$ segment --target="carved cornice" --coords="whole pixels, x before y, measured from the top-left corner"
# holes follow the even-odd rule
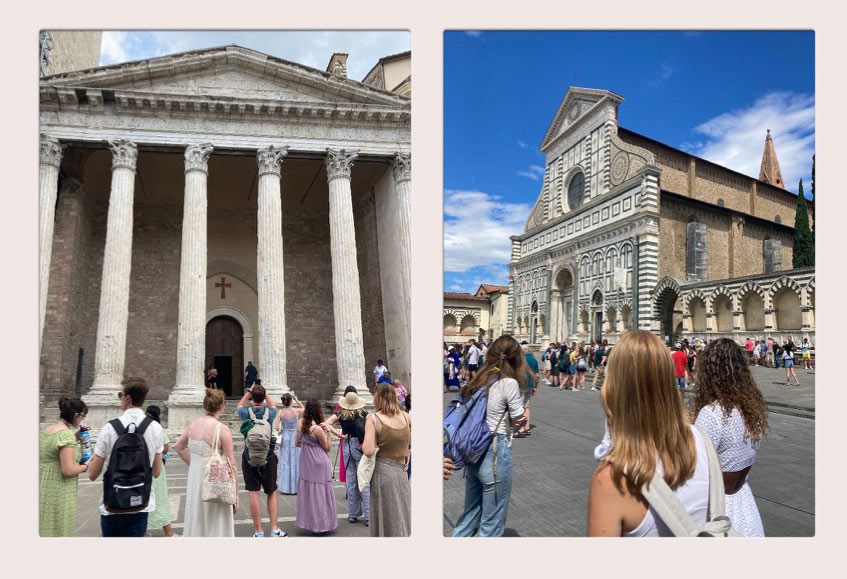
[[[51,165],[57,168],[60,167],[62,156],[64,146],[56,139],[44,134],[40,134],[40,163]]]
[[[122,140],[108,141],[109,147],[113,153],[112,168],[114,170],[120,167],[126,168],[135,171],[136,167],[138,152],[136,144],[123,138]]]
[[[277,176],[281,176],[281,168],[282,158],[288,154],[288,146],[278,147],[272,145],[268,147],[260,148],[257,152],[256,156],[259,169],[259,176],[266,174],[273,174]]]
[[[349,152],[342,149],[339,150],[327,148],[326,167],[328,180],[332,180],[338,178],[342,178],[351,179],[351,168],[353,164],[353,160],[358,156],[358,152]]]
[[[186,148],[184,156],[185,160],[185,172],[194,170],[208,173],[208,160],[210,155],[213,150],[211,143],[206,143],[197,145],[191,145]]]
[[[406,182],[411,180],[411,155],[397,152],[393,164],[393,175],[396,183]]]

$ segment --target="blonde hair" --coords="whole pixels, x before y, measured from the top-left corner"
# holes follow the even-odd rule
[[[664,479],[671,488],[675,489],[693,476],[697,457],[695,443],[685,412],[682,398],[676,386],[673,362],[665,346],[658,337],[647,331],[634,330],[621,337],[609,355],[601,398],[612,438],[612,448],[601,461],[612,466],[612,477],[619,489],[624,478],[631,486],[631,490],[639,491],[653,476],[660,460],[664,470]]]
[[[396,393],[392,384],[385,382],[380,382],[377,386],[374,392],[374,404],[375,412],[381,412],[387,416],[392,416],[401,412]]]
[[[207,388],[203,402],[203,406],[207,413],[213,414],[219,410],[225,403],[225,397],[222,390],[211,389]]]

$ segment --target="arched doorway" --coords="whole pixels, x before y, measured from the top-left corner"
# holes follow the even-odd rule
[[[559,292],[558,319],[555,319],[555,327],[551,333],[551,339],[555,341],[566,341],[573,331],[573,314],[574,298],[573,275],[567,267],[563,267],[556,276],[555,287]]]
[[[671,285],[666,284],[655,297],[654,306],[654,312],[659,321],[662,340],[668,341],[673,340],[676,333],[677,324],[681,324],[681,314],[675,309],[679,298],[679,294],[675,288],[676,284]]]
[[[591,339],[594,341],[598,341],[602,339],[603,331],[602,332],[603,324],[603,306],[604,300],[602,292],[598,289],[597,289],[592,296],[593,328],[593,334]]]
[[[206,325],[205,370],[209,369],[213,363],[218,372],[218,384],[227,396],[234,396],[239,397],[243,395],[243,369],[245,365],[243,339],[243,331],[240,323],[231,316],[222,315],[212,318]]]

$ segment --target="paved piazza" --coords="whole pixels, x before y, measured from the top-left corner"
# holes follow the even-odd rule
[[[589,485],[596,464],[592,450],[601,441],[603,433],[603,413],[597,391],[563,392],[542,384],[532,402],[531,436],[513,441],[514,476],[505,536],[584,536],[586,531]],[[763,442],[749,479],[762,518],[766,536],[815,536],[814,400],[815,371],[797,369],[801,386],[784,387],[784,369],[755,367],[753,374],[770,407],[770,433]],[[454,524],[462,511],[464,494],[463,471],[458,471],[444,486],[444,534],[451,535],[450,519]],[[445,407],[456,394],[444,394]],[[590,372],[585,384],[590,388]]]
[[[92,484],[84,474],[80,479],[75,533],[74,537],[100,537],[99,499],[102,493],[102,478]],[[184,512],[188,470],[188,466],[172,451],[166,466],[171,517],[174,532],[180,536],[183,532]],[[334,485],[338,525],[336,530],[321,536],[338,537],[370,537],[370,532],[361,518],[354,525],[347,521],[347,504],[345,492],[345,484],[337,480],[337,465]],[[253,537],[253,526],[249,511],[248,494],[244,489],[243,478],[240,472],[240,457],[244,443],[236,443],[235,454],[239,462],[239,509],[235,517],[235,537]],[[279,499],[279,527],[288,533],[290,537],[313,537],[311,531],[295,527],[297,496],[277,494]],[[263,497],[262,502],[263,528],[267,538],[269,538],[270,523],[267,517],[266,502]],[[335,440],[330,450],[330,460],[334,465],[336,460],[337,444]],[[165,537],[161,528],[148,532],[154,537]]]

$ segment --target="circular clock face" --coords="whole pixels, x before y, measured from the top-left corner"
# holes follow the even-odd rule
[[[584,173],[579,172],[572,178],[568,187],[568,192],[567,197],[569,210],[573,211],[581,206],[584,197],[585,183]]]

